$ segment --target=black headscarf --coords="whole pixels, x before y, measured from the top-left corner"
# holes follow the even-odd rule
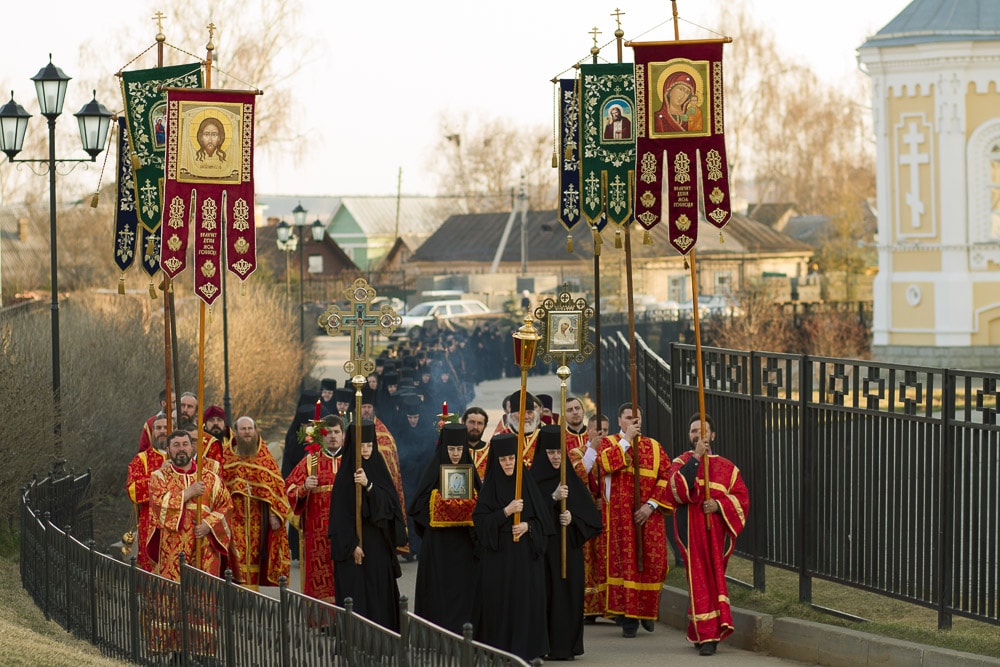
[[[428,510],[428,505],[432,492],[436,489],[440,490],[440,465],[453,465],[447,451],[448,446],[463,445],[463,452],[458,464],[467,464],[472,467],[474,487],[478,493],[482,485],[477,473],[468,445],[468,433],[464,424],[446,423],[439,434],[435,452],[422,474],[417,491],[408,508],[408,515],[416,517]],[[414,523],[419,536],[423,538],[424,526],[420,521]],[[429,523],[429,518],[425,523]]]
[[[355,494],[354,469],[356,424],[351,424],[347,428],[340,472],[336,476],[333,485],[328,533],[331,543],[331,552],[334,560],[347,560],[358,543],[355,522]],[[367,460],[362,458],[362,468],[371,483],[382,491],[377,497],[388,504],[388,513],[374,512],[374,519],[370,518],[373,512],[362,490],[362,516],[373,522],[382,532],[388,544],[401,547],[406,544],[405,530],[406,522],[401,509],[394,483],[378,447],[374,423],[365,419],[362,423],[362,442],[371,442],[373,447],[372,454]]]
[[[572,516],[572,523],[577,526],[584,541],[599,534],[603,527],[602,517],[595,505],[589,490],[573,469],[568,459],[565,463],[567,467],[566,482],[568,489],[566,505]],[[560,480],[560,472],[558,468],[554,468],[548,458],[547,450],[561,450],[561,426],[547,425],[540,429],[536,444],[533,461],[530,473],[541,493],[550,499]]]
[[[503,456],[516,455],[519,438],[515,434],[506,433],[493,436],[490,442],[490,449],[485,476],[478,498],[474,516],[481,512],[489,512],[503,508],[515,499],[516,481],[516,470],[509,476],[505,475],[498,459]],[[524,507],[521,513],[521,520],[526,522],[532,520],[538,521],[543,535],[553,535],[555,531],[552,514],[547,508],[551,505],[551,497],[547,502],[528,471],[523,469],[522,461],[522,490],[521,497],[524,501]]]

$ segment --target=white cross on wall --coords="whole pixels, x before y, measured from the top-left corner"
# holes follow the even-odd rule
[[[916,229],[921,227],[921,216],[924,212],[924,206],[920,198],[919,165],[930,163],[929,154],[917,152],[919,147],[924,141],[924,134],[918,131],[916,123],[911,121],[907,126],[907,133],[902,137],[903,141],[909,148],[909,153],[900,155],[899,160],[900,164],[909,167],[910,189],[905,196],[905,202],[910,208],[911,226]]]

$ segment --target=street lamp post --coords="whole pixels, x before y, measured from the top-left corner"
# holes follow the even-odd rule
[[[292,212],[293,220],[293,226],[283,220],[276,226],[278,248],[287,252],[295,248],[288,242],[292,240],[292,226],[296,227],[298,231],[297,243],[299,250],[299,304],[300,326],[300,343],[304,344],[305,338],[304,309],[304,247],[305,243],[304,232],[306,225],[307,210],[299,202]],[[310,226],[312,241],[321,242],[325,234],[325,228],[322,222],[318,218]],[[287,280],[287,253],[286,255],[286,282]]]
[[[15,159],[22,148],[25,132],[30,115],[14,100],[12,91],[10,101],[0,108],[0,151],[6,154],[10,162],[47,164],[49,184],[50,252],[52,376],[54,455],[53,474],[61,474],[64,463],[62,456],[62,427],[60,381],[59,338],[58,256],[57,249],[56,163],[95,162],[97,156],[103,151],[110,127],[111,113],[94,98],[74,114],[78,121],[83,150],[90,155],[89,159],[56,159],[55,132],[56,120],[62,113],[66,90],[70,78],[51,62],[51,53],[50,62],[33,77],[41,113],[48,121],[48,157],[44,159]]]

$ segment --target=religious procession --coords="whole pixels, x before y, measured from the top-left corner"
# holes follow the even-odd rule
[[[471,627],[475,640],[528,661],[572,660],[584,655],[586,626],[613,622],[625,640],[656,631],[662,586],[671,562],[687,570],[690,587],[688,640],[698,654],[710,657],[734,628],[724,577],[729,557],[750,513],[748,489],[733,462],[711,451],[716,432],[704,406],[689,418],[689,443],[668,443],[645,431],[633,377],[632,400],[602,414],[589,398],[566,394],[566,377],[596,349],[591,339],[592,305],[565,292],[541,302],[533,312],[525,291],[523,325],[511,334],[487,322],[471,331],[432,331],[394,343],[380,344],[402,321],[391,306],[371,307],[377,292],[361,277],[346,292],[348,306],[333,304],[317,319],[325,334],[351,336],[344,376],[322,378],[317,391],[302,389],[278,457],[273,454],[253,418],[206,402],[204,385],[177,395],[168,361],[159,411],[145,419],[126,485],[136,509],[135,552],[139,569],[179,582],[182,562],[251,590],[285,586],[296,562],[303,594],[399,632],[401,563],[418,563],[412,608],[417,616],[458,636]],[[629,273],[632,220],[649,231],[662,216],[670,220],[670,244],[694,265],[695,221],[689,215],[701,197],[687,183],[692,168],[703,172],[710,221],[721,229],[730,216],[720,111],[722,41],[633,44],[637,64],[623,64],[618,30],[619,64],[581,64],[579,77],[559,80],[562,193],[568,197],[560,219],[569,231],[584,218],[596,237],[609,221],[623,232]],[[245,280],[254,270],[251,175],[234,156],[251,154],[253,93],[212,90],[198,67],[126,74],[131,95],[164,96],[166,121],[153,137],[166,146],[163,225],[144,230],[166,236],[156,264],[170,282],[189,264],[188,226],[194,227],[194,256],[209,258],[195,269],[194,290],[207,308],[223,293],[223,271]],[[204,596],[181,609],[151,612],[149,646],[164,659],[191,654],[191,646],[179,646],[176,626],[197,624],[194,653],[210,663],[213,653],[212,601]],[[704,164],[652,164],[644,157],[635,201],[623,206],[621,185],[631,178],[637,149],[649,157],[665,149],[706,156]],[[522,382],[503,397],[501,418],[491,425],[486,406],[475,404],[477,384],[519,375]],[[560,396],[528,392],[527,377],[536,372],[536,356],[562,380]],[[577,153],[592,154],[590,143],[601,143],[600,189],[582,172]],[[135,233],[158,213],[140,207],[118,222]],[[123,121],[120,165],[128,169],[136,128]],[[648,77],[660,110],[639,108],[640,77]],[[171,139],[178,129],[198,138],[198,147]],[[664,205],[657,201],[662,179],[673,189]],[[147,609],[163,598],[149,591]],[[225,143],[226,129],[244,141]],[[151,85],[167,74],[174,85]]]

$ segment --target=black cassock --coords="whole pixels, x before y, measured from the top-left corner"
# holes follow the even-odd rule
[[[550,501],[552,516],[556,526],[554,535],[550,536],[545,555],[549,653],[551,659],[571,659],[584,653],[583,635],[585,574],[583,544],[601,532],[603,523],[600,513],[595,506],[589,491],[573,470],[568,460],[566,479],[568,490],[566,504],[571,516],[571,522],[566,528],[566,579],[561,577],[561,527],[558,522],[561,506],[559,501]],[[539,433],[534,458],[530,472],[543,496],[549,500],[559,484],[560,473],[558,468],[553,468],[546,453],[550,449],[560,449],[561,426],[544,426]]]
[[[485,479],[473,515],[476,531],[481,547],[480,571],[477,580],[474,627],[476,639],[529,660],[547,655],[549,648],[547,632],[544,553],[550,535],[554,534],[551,512],[528,472],[523,471],[521,496],[525,503],[520,518],[529,525],[529,531],[516,542],[512,539],[513,516],[506,517],[503,510],[515,497],[515,475],[505,476],[497,458],[517,452],[517,435],[503,434],[492,438]]]
[[[409,514],[422,541],[415,585],[414,612],[419,616],[461,635],[463,624],[472,622],[475,583],[478,569],[478,556],[475,552],[475,535],[473,526],[431,527],[430,505],[432,492],[440,489],[440,465],[452,465],[447,452],[448,441],[440,439],[433,457],[427,465],[409,508]],[[481,487],[468,447],[466,429],[462,424],[446,424],[443,433],[453,429],[459,432],[459,443],[465,447],[459,463],[472,466],[474,483],[477,492]]]
[[[371,490],[362,489],[362,546],[365,556],[361,565],[354,564],[353,553],[358,543],[355,524],[354,446],[355,427],[348,427],[340,473],[335,478],[332,492],[329,527],[337,604],[342,606],[347,598],[353,599],[353,611],[389,629],[399,630],[399,592],[396,579],[402,575],[395,548],[406,544],[405,523],[394,484],[375,441],[374,425],[369,422],[363,425],[362,440],[374,443],[371,458],[362,461],[362,466],[371,484]]]

